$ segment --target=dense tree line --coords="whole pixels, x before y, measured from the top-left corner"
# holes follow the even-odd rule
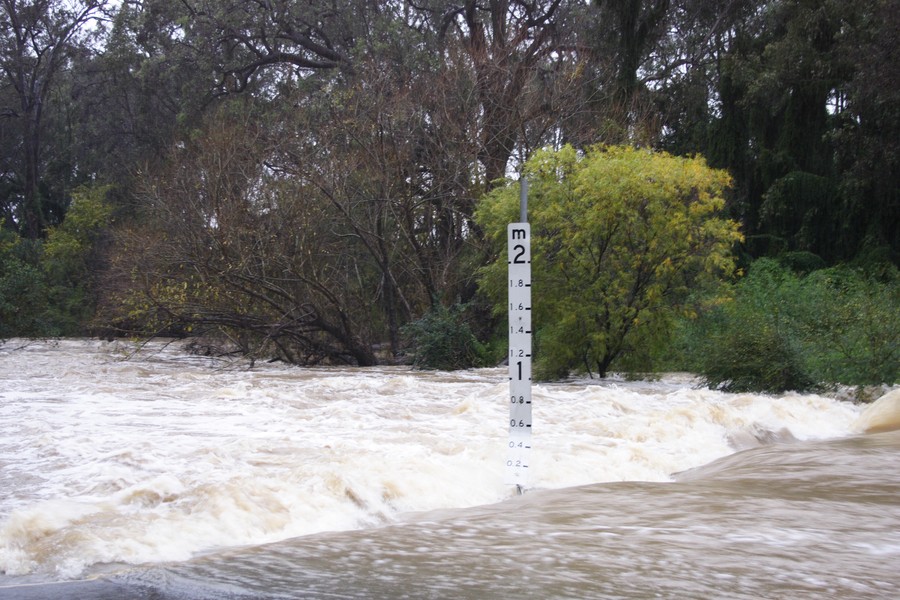
[[[758,257],[799,256],[818,266],[896,261],[900,249],[898,183],[900,105],[897,88],[898,0],[389,0],[1,0],[0,18],[0,335],[103,332],[225,335],[243,352],[275,354],[294,362],[328,361],[367,364],[402,353],[404,326],[443,306],[464,304],[476,337],[489,338],[484,300],[477,292],[475,272],[489,257],[481,227],[474,219],[478,202],[539,149],[619,144],[705,157],[711,167],[727,170],[734,181],[724,209],[740,225],[744,240],[735,249],[743,268]],[[72,214],[109,215],[105,225],[78,229],[80,243],[67,255],[48,251]],[[77,279],[59,274],[77,253]]]

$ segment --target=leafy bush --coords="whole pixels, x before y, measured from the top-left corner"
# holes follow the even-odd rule
[[[809,390],[815,385],[801,354],[786,334],[769,324],[758,323],[756,327],[745,322],[742,326],[730,328],[728,332],[711,338],[712,344],[704,365],[703,374],[707,384],[712,387],[735,392],[781,392],[789,390]]]
[[[895,268],[881,268],[879,278],[845,266],[814,271],[808,275],[799,275],[772,259],[761,259],[752,264],[747,277],[735,284],[727,297],[711,301],[698,319],[682,322],[680,348],[685,357],[684,366],[701,374],[710,385],[731,391],[768,391],[803,390],[826,384],[865,385],[897,382],[900,365],[900,279]]]
[[[111,220],[112,208],[105,200],[110,186],[81,187],[73,193],[72,200],[64,220],[59,226],[50,228],[43,246],[40,267],[44,271],[48,284],[48,311],[45,318],[63,335],[76,335],[83,332],[94,311],[92,268],[96,245]]]
[[[534,321],[536,330],[535,375],[539,378],[558,378],[577,368],[604,376],[615,361],[638,363],[649,347],[669,338],[674,315],[680,312],[691,289],[733,271],[732,245],[741,238],[736,223],[722,217],[724,194],[731,181],[726,172],[709,168],[701,157],[685,158],[628,147],[597,146],[581,154],[568,145],[561,150],[537,152],[524,167],[531,186],[530,215],[532,238]],[[518,186],[510,181],[481,200],[476,216],[498,258],[480,272],[480,289],[493,301],[497,314],[506,314],[507,264],[505,252],[507,224],[518,219]]]
[[[882,268],[882,277],[878,278],[861,270],[841,266],[814,272],[802,280],[799,296],[793,306],[797,335],[804,347],[812,372],[819,380],[850,385],[891,384],[897,381],[900,369],[900,276],[895,268]]]
[[[26,246],[34,243],[23,239],[11,232],[0,229],[0,339],[17,336],[26,336],[33,337],[51,335],[56,333],[43,317],[47,307],[47,286],[44,274],[29,259]]]
[[[420,319],[407,325],[403,330],[403,334],[410,340],[414,348],[414,366],[425,369],[452,370],[485,366],[488,354],[486,348],[477,340],[464,318],[464,306],[456,305],[450,309],[438,303]]]
[[[35,337],[79,334],[92,313],[90,289],[91,257],[98,237],[109,221],[112,210],[104,200],[109,187],[99,186],[77,190],[63,224],[49,229],[46,241],[27,240],[10,231],[0,229],[0,337]]]

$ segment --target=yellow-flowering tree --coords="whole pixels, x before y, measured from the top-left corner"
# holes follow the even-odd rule
[[[701,157],[686,158],[630,147],[595,146],[582,153],[568,146],[556,151],[540,151],[528,161],[523,172],[530,182],[529,219],[532,225],[533,304],[537,341],[536,372],[539,377],[559,377],[578,367],[605,376],[613,361],[641,351],[670,331],[673,316],[686,309],[685,301],[691,287],[734,270],[731,248],[741,237],[736,223],[720,216],[730,178],[726,172],[709,168]],[[499,258],[481,271],[480,286],[494,302],[499,314],[506,311],[506,223],[518,220],[518,186],[511,181],[484,197],[475,216]]]

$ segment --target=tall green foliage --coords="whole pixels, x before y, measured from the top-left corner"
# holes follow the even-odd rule
[[[92,315],[94,304],[92,283],[95,267],[92,263],[97,242],[108,224],[111,216],[111,208],[105,201],[107,186],[84,188],[75,193],[65,221],[58,226],[49,229],[46,240],[28,240],[10,231],[0,228],[0,338],[16,336],[33,337],[81,334]]]
[[[536,368],[539,377],[557,377],[579,367],[604,376],[616,359],[646,352],[646,347],[666,337],[692,286],[732,270],[731,246],[741,238],[735,223],[718,216],[724,205],[723,194],[730,181],[726,173],[708,168],[702,158],[681,158],[629,147],[594,147],[581,155],[569,146],[559,151],[540,151],[526,165],[525,174],[531,182],[530,213],[534,278],[534,312],[538,345]],[[510,183],[484,198],[476,216],[498,254],[506,241],[506,223],[517,220],[518,189]],[[501,257],[482,270],[481,287],[491,298],[500,314],[506,311],[506,259]]]
[[[879,276],[846,266],[842,266],[814,272],[800,280],[800,294],[793,306],[800,342],[808,359],[813,376],[819,381],[834,382],[852,385],[895,383],[900,377],[900,276],[895,268],[886,268]]]
[[[795,273],[772,259],[760,259],[753,264],[746,278],[735,284],[729,294],[710,303],[699,319],[687,323],[683,331],[688,362],[682,366],[699,371],[710,385],[732,391],[768,391],[801,390],[836,383],[849,385],[894,384],[900,375],[900,278],[895,268],[888,267],[877,276],[849,267],[823,269],[804,275]]]
[[[40,264],[48,286],[48,317],[62,334],[73,334],[83,331],[92,316],[95,304],[94,291],[94,281],[96,246],[111,221],[112,207],[105,201],[110,186],[82,187],[75,191],[64,221],[58,226],[49,229],[43,248]]]
[[[54,333],[42,317],[47,307],[46,281],[40,269],[35,266],[35,247],[39,244],[24,239],[10,231],[0,228],[0,339],[16,336],[38,336],[49,335]]]
[[[804,362],[797,338],[792,334],[791,312],[798,293],[796,282],[785,269],[772,260],[759,260],[752,268],[752,274],[735,287],[733,296],[727,293],[712,300],[701,312],[701,317],[687,325],[689,369],[701,373],[708,385],[730,391],[764,391],[779,392],[791,389],[809,389],[815,383]]]
[[[897,78],[896,37],[898,22],[898,0],[819,0],[769,0],[745,4],[755,7],[733,23],[728,35],[722,36],[711,82],[717,92],[714,103],[704,99],[708,114],[701,122],[708,135],[706,142],[676,145],[677,152],[702,151],[714,166],[728,168],[735,178],[734,214],[740,218],[748,239],[746,249],[752,257],[775,256],[784,251],[810,251],[823,257],[830,265],[849,260],[877,246],[900,250],[898,211],[897,142],[900,125],[896,86],[883,84]]]

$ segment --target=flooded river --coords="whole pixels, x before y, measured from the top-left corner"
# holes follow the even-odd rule
[[[410,598],[894,598],[900,579],[900,431],[863,434],[862,429],[892,429],[867,422],[863,407],[816,394],[772,396],[712,392],[683,375],[647,382],[581,380],[535,386],[532,485],[521,497],[503,481],[508,408],[505,368],[431,374],[397,367],[372,369],[304,369],[277,364],[245,365],[185,355],[176,344],[135,345],[85,340],[28,343],[13,339],[0,348],[0,595],[1,599]]]

